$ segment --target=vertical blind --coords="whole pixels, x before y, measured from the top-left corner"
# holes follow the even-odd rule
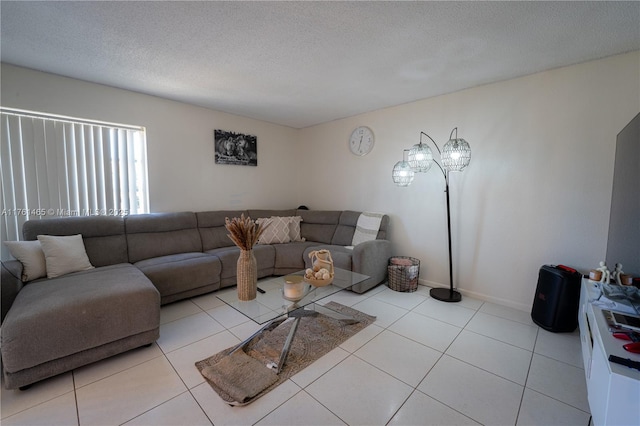
[[[2,196],[2,240],[21,240],[21,226],[27,219],[69,216],[102,215],[123,215],[149,212],[145,129],[141,127],[104,123],[5,108],[0,108],[1,128],[0,172]]]

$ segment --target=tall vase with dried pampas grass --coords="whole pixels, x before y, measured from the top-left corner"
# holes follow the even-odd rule
[[[257,262],[253,252],[253,247],[257,242],[266,227],[261,224],[256,224],[249,216],[245,217],[243,213],[240,218],[225,218],[225,227],[229,232],[228,236],[241,250],[237,263],[237,288],[239,300],[244,301],[252,300],[256,298],[257,281]]]

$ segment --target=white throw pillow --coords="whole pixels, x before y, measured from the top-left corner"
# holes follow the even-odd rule
[[[40,241],[35,240],[33,241],[5,241],[4,243],[8,248],[12,256],[22,263],[22,273],[21,280],[25,282],[44,277],[47,275],[46,270],[46,265],[45,256]]]
[[[69,236],[60,236],[38,235],[37,237],[42,246],[46,262],[47,278],[53,278],[70,273],[94,268],[89,261],[85,248],[81,234]]]
[[[262,223],[266,228],[258,241],[259,244],[279,244],[291,242],[289,227],[289,219],[282,217],[273,217],[269,218],[260,218],[255,222]]]

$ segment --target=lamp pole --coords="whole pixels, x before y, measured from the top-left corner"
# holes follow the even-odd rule
[[[454,289],[453,282],[452,242],[451,233],[450,201],[449,180],[449,171],[442,167],[434,158],[433,162],[438,166],[444,177],[445,181],[446,206],[447,212],[448,251],[449,261],[449,278],[450,284],[449,289],[445,288],[432,288],[430,291],[430,296],[435,299],[447,302],[460,302],[462,298],[460,293]],[[438,145],[429,136],[439,153],[441,155]]]

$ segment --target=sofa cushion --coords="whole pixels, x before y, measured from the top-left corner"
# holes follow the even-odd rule
[[[352,244],[353,237],[357,224],[358,219],[360,215],[360,212],[352,211],[343,211],[340,215],[339,222],[331,242],[332,245],[348,246]]]
[[[303,257],[303,253],[307,247],[319,244],[316,242],[290,242],[292,243],[281,245],[274,245],[275,253],[275,270],[293,270],[297,271],[305,269],[305,265]]]
[[[79,233],[78,235],[66,236],[37,235],[38,240],[42,247],[44,253],[48,278],[53,278],[70,273],[86,270],[95,268],[90,262],[86,253],[82,237]]]
[[[303,210],[298,210],[296,214],[302,217],[301,230],[301,236],[308,241],[313,241],[330,245],[340,219],[341,211],[325,211]]]
[[[8,248],[12,256],[22,264],[21,281],[25,282],[44,277],[46,276],[46,260],[40,243],[37,239],[36,241],[5,241],[4,243]]]
[[[147,259],[181,253],[202,252],[202,244],[200,235],[197,229],[197,220],[194,212],[180,212],[178,213],[164,213],[133,215],[125,217],[126,236],[129,252],[129,262],[134,263]]]
[[[236,284],[236,278],[237,262],[239,257],[240,249],[235,246],[213,249],[205,252],[215,256],[220,259],[222,269],[220,274],[222,287]],[[256,259],[258,272],[258,278],[272,275],[274,270],[275,246],[269,245],[256,245],[253,249],[253,253]]]
[[[225,217],[231,219],[235,217],[239,217],[243,214],[248,217],[248,212],[243,210],[224,210],[218,211],[197,212],[196,214],[198,229],[202,241],[203,251],[206,251],[222,247],[234,246],[234,244],[228,235],[229,233],[225,227]]]
[[[62,277],[31,282],[24,287],[17,296],[2,325],[2,341],[1,346],[3,366],[6,371],[11,373],[125,338],[132,335],[156,329],[159,324],[160,298],[157,290],[139,269],[129,264],[119,264],[66,275]]]
[[[23,224],[23,240],[36,240],[38,235],[55,235],[60,236],[81,234],[89,261],[93,266],[97,267],[129,262],[128,258],[127,243],[125,235],[124,218],[116,216],[83,216],[79,217],[72,217],[29,220]]]
[[[148,277],[158,290],[162,298],[194,289],[219,283],[220,279],[221,263],[217,257],[198,252],[190,252],[157,257],[140,261],[133,264],[138,268]]]

